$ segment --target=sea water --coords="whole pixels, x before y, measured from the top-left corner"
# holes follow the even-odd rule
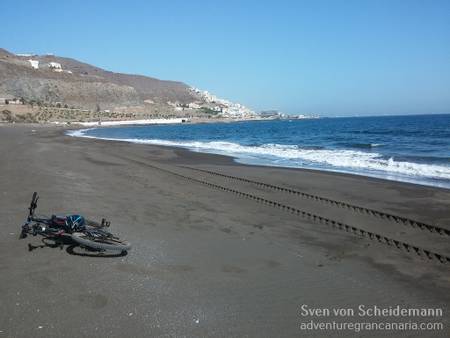
[[[114,128],[96,128],[72,132],[72,135],[141,143],[183,147],[193,151],[220,154],[232,156],[239,162],[249,164],[315,169],[350,173],[387,179],[450,188],[450,115],[362,117],[252,121],[224,123],[131,126],[125,126]]]

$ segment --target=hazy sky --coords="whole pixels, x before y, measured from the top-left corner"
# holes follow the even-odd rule
[[[179,80],[258,110],[275,109],[291,113],[319,113],[323,115],[406,114],[450,112],[450,1],[425,0],[417,1],[361,1],[338,0],[322,1],[229,1],[132,1],[31,1],[1,0],[0,5],[1,17],[0,46],[13,52],[51,53],[75,58],[113,71],[144,74],[164,79]]]

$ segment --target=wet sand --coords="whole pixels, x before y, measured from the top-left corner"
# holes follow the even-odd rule
[[[444,230],[450,230],[450,190],[441,189],[341,174],[304,170],[239,165],[227,157],[196,153],[174,148],[75,138],[63,135],[61,128],[28,126],[2,127],[0,131],[0,230],[0,332],[0,337],[108,337],[199,336],[274,337],[358,335],[351,331],[301,331],[301,323],[311,321],[391,321],[444,322],[444,331],[406,331],[407,336],[447,336],[450,325],[450,261],[443,265],[434,254],[443,260],[450,255],[449,237]],[[92,219],[108,218],[112,222],[111,231],[132,242],[134,248],[124,257],[88,257],[71,254],[64,249],[43,246],[39,237],[17,238],[33,191],[40,193],[38,213],[81,213]],[[356,308],[360,305],[386,307],[399,305],[406,308],[443,308],[444,316],[437,318],[318,318],[300,316],[302,304],[319,308]],[[436,227],[431,229],[365,212],[366,208],[407,218]],[[402,331],[366,331],[358,334],[372,336],[405,335]],[[296,192],[317,196],[323,199],[308,198]],[[323,198],[339,201],[340,205],[327,202]],[[345,205],[361,206],[361,211]],[[37,247],[29,252],[28,243]]]

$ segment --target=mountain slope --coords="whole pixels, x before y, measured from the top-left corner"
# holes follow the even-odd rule
[[[69,58],[50,55],[38,56],[18,56],[0,48],[0,97],[22,97],[26,100],[34,100],[49,103],[59,102],[79,107],[92,109],[99,105],[102,109],[127,106],[143,106],[147,103],[153,103],[165,105],[169,102],[178,102],[184,104],[200,100],[198,96],[189,90],[189,86],[181,82],[166,81],[144,76],[116,73],[109,71]],[[30,60],[39,61],[38,69],[34,69]]]

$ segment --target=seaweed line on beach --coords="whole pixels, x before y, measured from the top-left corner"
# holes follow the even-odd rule
[[[232,193],[245,198],[253,200],[257,202],[276,207],[282,210],[309,220],[315,221],[316,223],[328,225],[336,229],[345,231],[364,238],[382,243],[408,253],[412,253],[422,258],[428,258],[428,261],[437,261],[444,264],[450,262],[450,257],[401,241],[394,239],[341,222],[312,213],[280,203],[237,190],[226,187],[206,181],[188,176],[145,162],[133,159],[127,159],[133,162],[147,166],[165,173],[207,186],[218,190]]]
[[[450,231],[441,227],[414,220],[409,218],[388,213],[339,201],[324,197],[307,193],[297,190],[274,185],[262,182],[234,176],[208,170],[186,166],[180,166],[184,168],[230,179],[244,182],[254,184],[258,186],[267,188],[300,196],[307,199],[311,199],[338,207],[345,208],[351,211],[363,213],[371,216],[380,217],[386,220],[393,221],[399,224],[408,225],[414,228],[417,228],[421,230],[427,230],[435,234],[450,236]]]

